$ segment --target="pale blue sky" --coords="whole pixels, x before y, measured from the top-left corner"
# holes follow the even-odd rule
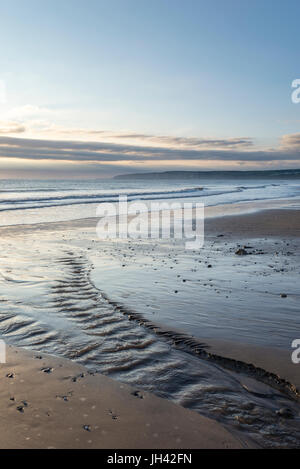
[[[110,132],[104,139],[116,143],[114,133],[136,133],[153,136],[192,137],[208,139],[221,139],[249,137],[256,149],[277,147],[283,135],[299,133],[300,106],[291,102],[291,81],[300,77],[298,44],[300,7],[298,1],[259,0],[88,0],[84,1],[72,0],[15,0],[11,2],[0,0],[0,78],[6,82],[7,102],[0,104],[0,136],[4,133],[10,137],[60,139],[80,140],[99,141],[100,137],[95,132],[103,131]],[[21,135],[9,131],[15,123],[24,127]],[[132,139],[130,143],[145,144],[143,140]]]

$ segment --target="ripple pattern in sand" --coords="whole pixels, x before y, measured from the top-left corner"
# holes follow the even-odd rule
[[[31,304],[17,304],[7,298],[0,304],[0,333],[15,345],[27,346],[38,350],[61,355],[79,361],[92,369],[133,385],[138,389],[153,392],[222,422],[242,436],[244,432],[263,447],[298,447],[300,439],[299,404],[277,390],[267,387],[263,394],[249,392],[243,387],[240,374],[204,360],[200,357],[176,348],[176,343],[168,333],[155,334],[155,329],[124,310],[122,306],[113,303],[92,284],[90,277],[92,266],[83,252],[68,251],[51,261],[58,268],[60,273],[54,281],[50,282],[50,292],[42,303],[40,316],[29,312],[39,308],[37,300]],[[290,420],[278,416],[275,411],[283,407],[292,408],[295,418]],[[193,344],[193,339],[185,337],[186,344]]]

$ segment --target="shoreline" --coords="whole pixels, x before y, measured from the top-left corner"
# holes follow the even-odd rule
[[[300,238],[300,210],[296,209],[264,209],[260,211],[251,213],[218,215],[214,216],[210,216],[205,219],[205,234],[209,236],[213,236],[218,232],[225,230],[225,234],[234,237],[244,236],[248,238],[257,238],[261,236],[280,237],[282,236]],[[29,232],[40,231],[59,231],[81,229],[95,228],[99,217],[93,217],[91,218],[83,218],[72,220],[53,222],[46,222],[30,224],[6,225],[0,226],[0,233],[5,236],[11,234],[22,235]]]
[[[230,219],[234,220],[238,217],[246,217],[250,216],[254,217],[260,214],[265,213],[273,212],[277,211],[281,213],[287,212],[291,214],[300,211],[300,198],[296,196],[293,198],[270,199],[254,201],[223,204],[214,206],[205,206],[205,223],[213,224],[223,219]],[[33,229],[41,229],[46,230],[50,227],[62,230],[69,227],[78,228],[82,228],[94,226],[100,218],[95,216],[91,217],[77,218],[66,220],[19,224],[5,225],[0,225],[0,230],[9,231],[10,229],[14,231],[21,227],[25,231]],[[159,212],[163,213],[163,209]]]

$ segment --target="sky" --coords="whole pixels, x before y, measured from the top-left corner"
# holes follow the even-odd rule
[[[131,0],[26,0],[0,1],[0,178],[23,177],[109,177],[115,174],[145,171],[220,169],[275,169],[300,167],[300,103],[292,102],[292,82],[300,77],[300,64],[298,46],[300,3],[293,0]]]

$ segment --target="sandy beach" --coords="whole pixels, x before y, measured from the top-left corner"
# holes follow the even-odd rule
[[[39,355],[15,348],[9,347],[7,351],[7,364],[1,366],[1,389],[0,396],[3,430],[0,437],[0,448],[50,448],[75,448],[133,449],[146,448],[240,448],[248,446],[246,441],[243,443],[219,424],[196,413],[175,405],[168,401],[97,374],[92,373],[84,367],[65,360],[43,354]]]
[[[149,276],[149,291],[139,283],[140,265],[143,270],[144,279],[148,279],[148,269],[159,269],[160,288],[177,288],[173,281],[176,276],[180,285],[176,294],[181,310],[192,288],[214,289],[214,294],[201,295],[202,309],[214,303],[220,313],[218,295],[226,295],[229,305],[225,311],[234,310],[237,299],[243,297],[250,312],[253,306],[244,290],[234,295],[232,286],[221,289],[218,285],[218,263],[222,276],[225,270],[237,283],[244,269],[255,268],[251,286],[258,285],[268,265],[270,282],[278,291],[269,296],[266,290],[259,295],[273,311],[273,304],[285,301],[283,313],[294,319],[294,302],[298,303],[297,289],[289,291],[286,299],[280,298],[284,284],[281,277],[293,276],[298,264],[300,211],[273,209],[256,213],[206,219],[206,245],[201,254],[187,253],[178,245],[124,242],[102,241],[95,237],[95,218],[67,222],[5,227],[0,228],[2,243],[2,286],[0,299],[3,310],[1,321],[1,337],[8,343],[22,348],[8,348],[7,365],[2,365],[1,414],[5,422],[5,432],[1,438],[1,447],[110,448],[230,448],[253,447],[296,447],[300,433],[299,416],[299,366],[292,363],[289,336],[297,336],[297,329],[286,330],[286,338],[279,343],[276,338],[285,331],[278,332],[267,309],[264,321],[266,331],[275,329],[271,335],[248,320],[247,341],[243,341],[243,333],[235,319],[236,329],[228,328],[229,315],[220,331],[214,326],[212,336],[209,325],[198,330],[176,314],[174,296],[168,297],[168,308],[172,308],[172,324],[164,313],[163,301],[158,314],[156,300],[157,270]],[[19,290],[14,302],[20,312],[12,317],[12,296],[16,294],[16,284]],[[245,244],[249,253],[245,256],[236,256],[235,250]],[[28,316],[28,304],[37,314],[36,318]],[[155,307],[156,314],[152,313],[151,301]]]

